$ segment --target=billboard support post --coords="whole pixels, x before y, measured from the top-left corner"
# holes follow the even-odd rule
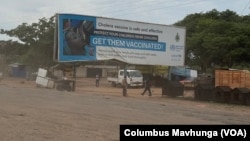
[[[73,80],[74,78],[73,87],[72,85],[73,88],[72,87],[73,90],[74,91],[75,91],[76,81],[76,63],[74,63],[73,68]]]
[[[125,64],[124,67],[124,73],[123,86],[123,96],[127,96],[127,64]]]

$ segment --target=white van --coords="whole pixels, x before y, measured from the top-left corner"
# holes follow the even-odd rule
[[[128,71],[127,69],[127,81],[128,87],[142,87],[143,85],[143,77],[142,73],[138,70],[133,70],[129,69]],[[108,72],[107,77],[108,82],[109,82],[115,87],[119,85],[121,86],[122,85],[122,81],[124,78],[124,70],[120,69],[120,70],[112,72]]]

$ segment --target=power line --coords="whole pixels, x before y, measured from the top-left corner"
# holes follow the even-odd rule
[[[242,15],[242,14],[249,5],[250,4],[250,0],[248,2],[241,12],[240,15]]]
[[[39,19],[35,18],[30,18],[30,16],[19,16],[19,19],[17,19],[6,21],[1,21],[0,24],[6,24],[19,23],[25,21],[25,19],[27,19],[26,21],[30,21],[39,20],[40,18]],[[55,13],[61,13],[59,12],[64,13],[66,11],[75,11],[75,9],[81,9],[82,11],[83,7],[81,5],[77,5],[79,6],[69,8],[61,7],[59,7],[56,11],[55,9]],[[116,2],[116,0],[113,0],[115,1],[110,4],[105,6],[103,4],[102,7],[92,8],[84,8],[85,11],[93,11],[93,10],[95,11],[107,8],[109,8],[113,7]],[[50,15],[53,16],[53,15],[54,14]],[[43,18],[42,16],[41,18]],[[49,18],[48,16],[47,18]]]
[[[159,6],[151,8],[149,7],[151,6],[150,4],[148,9],[144,9],[140,11],[140,13],[147,14],[147,19],[150,16],[155,19],[155,18],[159,18],[159,15],[150,15],[146,13],[157,11],[159,11],[163,9],[178,7],[186,5],[196,4],[200,2],[204,2],[204,0],[199,0],[195,1],[191,1],[179,3],[171,5],[161,6],[164,4],[159,4]],[[118,14],[122,12],[114,12],[117,14],[111,14],[115,17],[118,17],[127,15],[131,15],[137,13],[139,13],[139,10],[135,11],[132,11],[131,13],[131,9],[139,9],[137,6],[136,8],[132,8],[131,7],[130,12],[120,14]],[[124,9],[121,11],[125,11],[128,9]],[[167,13],[161,13],[163,14],[167,14]],[[168,14],[172,14],[173,13],[169,13]],[[141,15],[142,14],[138,15],[141,16]]]
[[[108,5],[102,5],[101,7],[91,8],[84,8],[79,5],[75,7],[67,8],[67,9],[62,7],[57,10],[56,11],[55,9],[56,13],[60,13],[60,10],[63,14],[65,10],[66,11],[75,11],[75,12],[79,11],[83,11],[83,10],[87,12],[94,11],[99,11],[107,9],[109,10],[112,8],[114,8],[124,4],[124,0],[114,0],[112,3],[112,1],[106,4]],[[143,7],[141,6],[142,7],[137,6],[141,3],[144,3],[144,4],[140,4],[143,5],[145,8],[145,1],[146,0],[140,0],[136,1],[133,1],[132,3],[129,1],[127,1],[127,5],[129,6],[123,9],[119,9],[118,11],[111,11],[107,13],[115,14],[120,13],[126,11],[130,11],[135,9],[139,9]],[[37,18],[31,19],[30,16],[21,16],[21,18],[17,20],[18,19],[8,21],[4,21],[0,22],[2,24],[8,24],[20,22],[24,21],[24,19],[27,19],[27,21],[31,21],[38,20]],[[166,1],[159,1],[153,0],[149,0],[147,1],[146,2],[146,7],[148,7],[154,5],[161,5],[164,3],[166,3]],[[120,14],[120,16],[127,15],[129,15],[129,13],[125,14]],[[131,7],[134,5],[136,5],[136,7]],[[137,12],[136,11],[132,13],[132,14]],[[153,10],[155,10],[156,9],[151,9]],[[171,1],[174,2],[174,1],[175,0]],[[148,10],[149,12],[150,10],[150,9]],[[170,3],[172,2],[167,2]],[[75,10],[78,9],[80,10]],[[51,16],[53,16],[52,14]],[[119,14],[118,15],[119,17]]]
[[[112,0],[114,1],[109,1],[109,3],[105,2],[99,3],[100,6],[96,7],[94,6],[98,5],[95,2],[95,5],[90,5],[90,7],[80,6],[82,5],[80,4],[74,7],[66,7],[68,8],[63,7],[59,7],[56,11],[56,13],[66,13],[66,11],[71,11],[75,13],[79,10],[79,13],[83,11],[85,13],[90,13],[91,11],[99,13],[103,16],[107,15],[111,15],[113,17],[122,17],[128,15],[134,15],[131,17],[135,18],[138,14],[138,16],[141,16],[150,12],[161,11],[159,10],[175,7],[179,7],[185,5],[196,4],[199,2],[204,2],[204,0],[193,0],[181,1],[177,1],[177,3],[171,5],[171,3],[176,2],[176,0],[169,1],[163,0],[142,0],[132,1],[116,0]],[[21,19],[10,21],[0,22],[2,24],[12,24],[24,21],[27,17],[27,21],[30,21],[39,20],[34,18],[31,19],[30,17],[26,16]],[[148,14],[147,16],[153,18],[157,18],[157,16]],[[123,5],[123,9],[119,8],[122,7],[121,5]],[[167,4],[167,5],[164,4],[168,3]],[[85,15],[87,14],[82,14]],[[87,5],[88,6],[88,2]]]
[[[186,3],[182,4],[176,4],[172,5],[162,6],[164,4],[161,4],[164,2],[165,5],[166,1],[164,1],[161,3],[158,3],[159,6],[158,7],[154,7],[153,9],[148,8],[150,9],[145,12],[149,12],[153,10],[164,9],[164,8],[177,7],[181,5],[185,5],[191,3],[195,3],[193,1],[191,2]],[[146,7],[152,7],[152,5],[158,5],[156,4],[151,4],[149,5],[150,4],[146,5]],[[133,7],[135,8],[131,8],[128,10],[143,8],[141,7]],[[124,9],[120,11],[125,11],[129,9]],[[155,2],[154,0],[153,2]],[[170,3],[169,1],[168,3]],[[145,7],[145,5],[143,6]]]

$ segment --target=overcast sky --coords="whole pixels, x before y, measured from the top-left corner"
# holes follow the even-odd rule
[[[16,28],[19,25],[23,23],[36,23],[40,19],[44,17],[49,18],[56,13],[67,13],[85,15],[106,17],[111,18],[122,19],[145,22],[169,25],[181,20],[190,14],[205,12],[215,9],[219,11],[224,11],[228,9],[235,12],[239,15],[246,15],[250,14],[250,0],[2,0],[0,7],[0,29],[5,29],[7,30]],[[0,36],[0,40],[7,40],[6,36]]]

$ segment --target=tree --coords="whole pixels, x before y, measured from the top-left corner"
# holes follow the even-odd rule
[[[42,66],[49,66],[53,64],[53,53],[54,37],[54,33],[55,23],[53,15],[52,17],[48,19],[44,18],[40,19],[38,23],[34,23],[30,24],[24,23],[11,30],[7,30],[1,29],[1,34],[6,34],[10,36],[11,37],[16,37],[23,43],[19,43],[18,46],[23,47],[19,49],[21,57],[21,62],[27,65]]]
[[[186,65],[195,65],[200,66],[202,72],[206,72],[206,68],[211,68],[211,64],[214,64],[220,67],[233,67],[238,65],[244,62],[249,62],[250,60],[249,54],[250,48],[249,44],[250,40],[250,20],[249,16],[238,16],[235,12],[228,10],[222,12],[218,12],[218,11],[214,9],[206,13],[193,14],[189,15],[181,21],[174,25],[183,26],[187,27],[187,32],[186,51],[188,55],[186,55]]]

